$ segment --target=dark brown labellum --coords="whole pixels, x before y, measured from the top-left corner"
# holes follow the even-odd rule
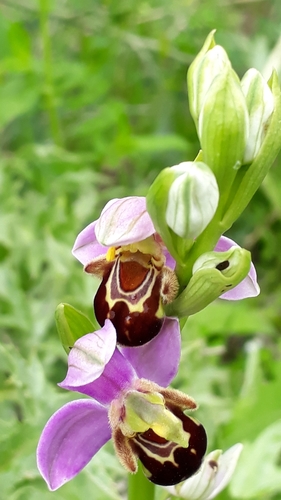
[[[121,254],[108,266],[94,300],[94,307],[97,320],[103,326],[105,319],[110,319],[115,327],[117,334],[117,342],[126,346],[138,346],[146,343],[156,336],[159,332],[164,321],[161,300],[161,272],[143,256],[135,255],[129,255],[126,260]]]
[[[144,467],[144,471],[150,481],[163,486],[167,486],[177,484],[193,475],[199,469],[206,450],[207,440],[205,429],[200,423],[191,417],[187,416],[180,410],[174,408],[173,411],[182,421],[184,430],[190,435],[188,448],[184,448],[175,443],[158,436],[154,431],[150,429],[146,432],[137,434],[133,440],[134,450]]]

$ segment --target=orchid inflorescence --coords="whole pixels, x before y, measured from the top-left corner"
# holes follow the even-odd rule
[[[55,413],[46,424],[40,439],[37,454],[39,469],[51,490],[55,490],[78,474],[105,443],[111,438],[118,458],[128,472],[135,473],[140,460],[145,475],[150,481],[166,487],[170,494],[187,499],[212,499],[229,482],[242,448],[239,443],[222,455],[219,449],[204,457],[207,447],[206,432],[202,424],[185,411],[194,411],[198,406],[192,397],[169,387],[177,372],[180,360],[181,348],[179,319],[195,314],[216,299],[237,300],[258,295],[259,291],[255,269],[251,261],[250,253],[223,235],[244,210],[269,169],[280,147],[281,132],[277,125],[281,118],[280,89],[274,72],[267,83],[256,70],[249,70],[240,81],[222,47],[215,45],[213,31],[189,69],[188,78],[190,109],[196,125],[202,149],[195,160],[163,169],[150,187],[146,198],[134,196],[109,201],[98,219],[81,231],[74,244],[73,255],[83,264],[85,272],[98,277],[101,281],[94,298],[95,324],[70,305],[60,304],[56,312],[57,326],[62,343],[68,355],[68,370],[65,380],[58,385],[64,389],[79,392],[90,397],[68,403]]]

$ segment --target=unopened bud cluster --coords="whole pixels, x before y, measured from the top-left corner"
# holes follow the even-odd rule
[[[191,65],[188,72],[188,85],[190,104],[190,110],[196,125],[202,149],[203,160],[215,173],[221,193],[224,212],[232,204],[232,215],[227,225],[231,225],[241,212],[240,204],[243,197],[243,210],[250,200],[269,168],[280,147],[280,133],[277,124],[280,119],[280,90],[275,72],[267,83],[257,70],[253,69],[248,70],[241,81],[233,69],[225,51],[221,46],[215,45],[213,31],[208,37],[202,49]],[[250,164],[257,160],[252,177],[252,186],[250,190],[239,189]],[[266,145],[270,143],[271,153],[268,157]]]
[[[215,43],[213,30],[208,36],[201,50],[189,68],[187,77],[190,111],[196,126],[202,148],[194,162],[187,162],[162,170],[150,188],[147,197],[147,208],[155,226],[168,249],[177,262],[176,272],[181,286],[190,288],[195,279],[193,268],[195,261],[207,252],[213,251],[216,244],[223,233],[229,229],[245,208],[261,183],[279,151],[281,142],[281,108],[280,89],[275,71],[267,83],[263,77],[256,69],[249,69],[241,80],[233,69],[225,49]],[[241,253],[230,268],[236,270],[241,280],[245,278],[244,258]],[[200,301],[194,306],[197,311],[201,308]],[[210,298],[218,295],[213,288]],[[207,300],[205,295],[203,302]]]

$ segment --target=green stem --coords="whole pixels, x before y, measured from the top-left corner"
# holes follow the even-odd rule
[[[155,485],[146,478],[142,470],[140,465],[136,474],[129,474],[128,481],[128,500],[154,500]]]
[[[48,113],[52,137],[56,145],[61,146],[63,145],[61,130],[56,105],[56,101],[52,73],[52,66],[51,47],[49,29],[49,22],[48,18],[49,12],[49,0],[39,0],[40,10],[40,26],[43,51],[44,79],[43,91],[45,99],[47,111]]]

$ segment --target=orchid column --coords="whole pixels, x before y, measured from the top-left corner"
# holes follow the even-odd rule
[[[166,487],[171,494],[192,500],[214,498],[230,479],[242,447],[238,444],[221,456],[221,450],[212,451],[204,460],[207,443],[206,433],[202,424],[185,412],[195,410],[198,406],[192,397],[168,387],[177,373],[181,351],[179,319],[196,313],[216,299],[237,300],[258,295],[259,288],[250,253],[223,235],[243,211],[262,181],[279,150],[281,141],[281,114],[280,91],[275,72],[267,83],[256,70],[249,70],[240,82],[224,49],[216,45],[212,31],[188,72],[190,109],[196,125],[202,149],[196,159],[163,169],[150,188],[146,198],[133,196],[108,201],[99,218],[82,230],[74,243],[73,254],[84,267],[84,271],[99,278],[100,284],[94,298],[94,320],[90,319],[68,304],[59,304],[56,313],[57,327],[62,344],[68,355],[68,370],[65,380],[59,384],[64,389],[81,393],[91,398],[72,401],[56,412],[45,425],[38,447],[38,467],[49,488],[55,490],[78,474],[103,445],[111,438],[118,458],[130,475],[129,500],[154,500],[154,484]]]

